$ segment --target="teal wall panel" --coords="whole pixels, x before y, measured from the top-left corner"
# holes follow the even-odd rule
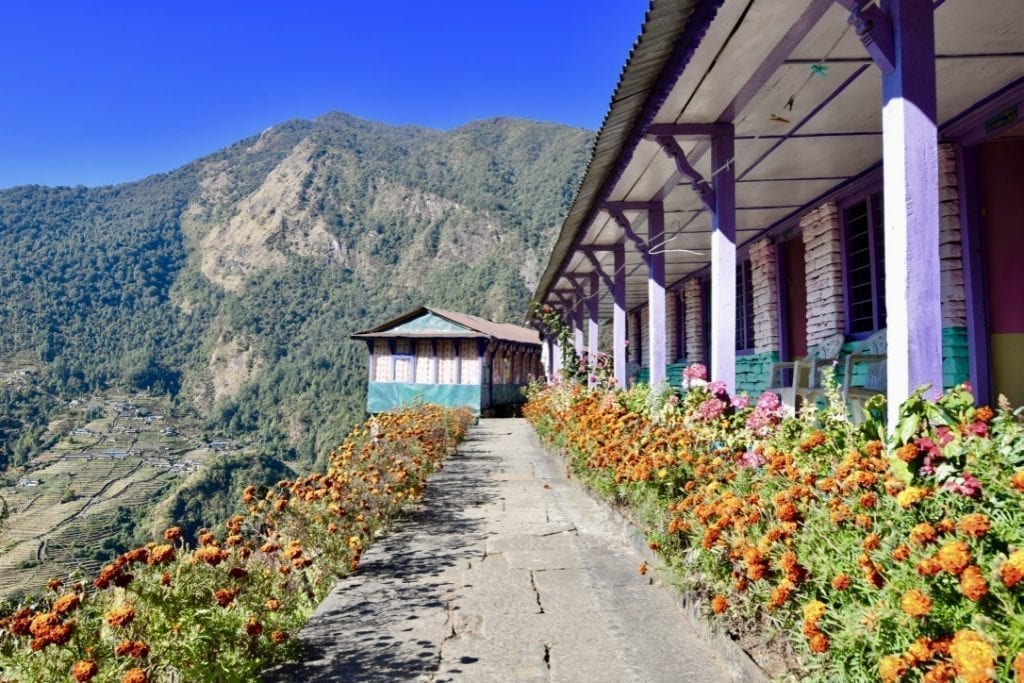
[[[414,333],[421,334],[425,332],[452,333],[462,333],[473,332],[473,330],[439,317],[431,313],[427,313],[388,330],[388,335],[399,333]]]
[[[479,414],[481,406],[481,385],[459,385],[447,384],[443,385],[377,382],[372,382],[368,384],[367,397],[367,412],[372,413],[385,412],[398,406],[414,403],[433,403],[451,407],[465,406],[471,409],[475,414]]]

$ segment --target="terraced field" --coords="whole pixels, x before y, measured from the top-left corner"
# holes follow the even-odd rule
[[[8,503],[10,514],[0,535],[0,598],[38,589],[50,578],[94,574],[104,560],[93,552],[120,531],[116,515],[120,506],[135,510],[151,508],[188,473],[201,467],[211,458],[220,456],[190,435],[188,427],[165,418],[147,420],[145,416],[126,415],[125,400],[109,400],[104,408],[109,415],[68,431],[59,443],[30,462],[24,469],[6,473],[12,485],[0,487],[0,494]],[[143,414],[155,412],[127,403]]]

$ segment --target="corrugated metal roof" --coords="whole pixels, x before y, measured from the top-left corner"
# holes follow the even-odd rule
[[[564,262],[571,254],[579,231],[587,227],[600,207],[600,203],[618,180],[635,148],[699,43],[723,0],[652,0],[641,31],[625,64],[600,131],[595,141],[592,157],[534,295],[536,301],[542,302],[558,278]]]
[[[540,345],[541,341],[539,333],[535,330],[507,323],[499,323],[476,316],[429,307],[420,307],[368,330],[351,334],[352,339],[362,339],[399,336],[406,337],[457,338],[470,338],[481,337],[510,342]],[[448,333],[428,332],[392,334],[388,331],[426,313],[431,313],[472,331],[467,333]]]

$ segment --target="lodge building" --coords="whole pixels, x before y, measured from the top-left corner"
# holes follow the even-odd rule
[[[641,366],[641,378],[653,383],[676,376],[680,364],[701,362],[732,390],[759,391],[774,384],[773,364],[813,354],[838,339],[840,359],[871,341],[872,360],[883,362],[882,387],[892,412],[917,386],[948,387],[969,379],[980,402],[1005,394],[1016,404],[1024,403],[1024,39],[1024,1],[1009,0],[654,0],[618,83],[587,170],[533,298],[563,311],[581,350],[612,352],[618,383],[628,384],[627,368]],[[611,322],[612,349],[599,349],[600,324]],[[547,340],[547,371],[556,372],[559,353]]]

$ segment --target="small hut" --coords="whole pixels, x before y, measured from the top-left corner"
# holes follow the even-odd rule
[[[492,414],[504,411],[524,402],[522,388],[532,379],[543,376],[540,337],[538,331],[506,323],[498,323],[471,315],[424,307],[420,307],[371,329],[353,334],[351,338],[366,341],[369,349],[369,378],[367,396],[368,413],[378,413],[415,401],[468,407],[476,414]]]

